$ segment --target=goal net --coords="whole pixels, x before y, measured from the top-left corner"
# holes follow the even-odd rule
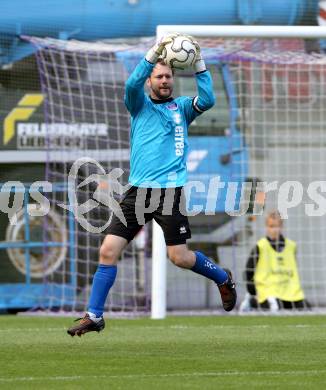
[[[188,162],[189,180],[200,181],[205,191],[193,191],[189,207],[202,206],[202,211],[190,218],[192,237],[189,243],[190,248],[201,250],[223,266],[230,267],[237,281],[240,304],[246,293],[245,271],[248,257],[257,240],[265,235],[264,217],[269,210],[278,209],[284,219],[284,234],[297,242],[297,260],[302,287],[310,306],[320,308],[326,305],[326,269],[324,258],[326,251],[324,218],[326,213],[324,170],[326,147],[326,88],[326,57],[310,49],[315,47],[300,39],[254,39],[199,37],[204,57],[213,77],[217,101],[216,106],[197,119],[189,129],[189,151]],[[95,43],[32,38],[32,42],[38,47],[37,58],[45,101],[47,142],[47,179],[60,189],[49,194],[51,206],[60,216],[67,231],[67,257],[55,270],[43,277],[50,299],[49,307],[71,310],[85,310],[91,282],[98,260],[98,250],[105,231],[101,228],[108,222],[110,215],[107,198],[112,196],[110,189],[116,185],[115,176],[109,175],[115,167],[125,172],[116,180],[122,185],[126,184],[129,170],[129,116],[123,103],[125,80],[154,40],[144,40],[136,43],[106,42]],[[124,252],[118,267],[118,278],[110,294],[107,310],[129,313],[150,310],[152,251],[152,228],[149,224]],[[167,308],[171,310],[214,310],[220,307],[216,286],[202,277],[167,264]],[[196,85],[190,72],[176,74],[175,95],[196,96]],[[209,185],[216,176],[226,185],[207,199]],[[120,200],[121,192],[113,190],[113,199]],[[50,252],[49,248],[43,255],[44,268]],[[48,236],[46,222],[44,239]]]

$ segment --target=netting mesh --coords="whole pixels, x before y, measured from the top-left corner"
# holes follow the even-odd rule
[[[89,46],[93,51],[86,51],[87,46],[76,43],[77,47],[73,50],[63,50],[61,42],[57,42],[57,46],[51,45],[38,52],[38,62],[41,76],[43,92],[47,98],[46,102],[47,162],[47,180],[59,187],[64,187],[64,191],[54,191],[51,200],[51,207],[61,215],[64,224],[68,226],[69,233],[66,239],[70,248],[70,254],[57,270],[45,279],[53,299],[49,306],[78,310],[84,310],[88,299],[90,284],[98,262],[98,251],[104,235],[101,231],[110,219],[110,211],[105,204],[109,195],[110,179],[104,175],[116,168],[121,168],[124,172],[121,182],[126,183],[129,171],[129,116],[123,105],[124,84],[127,77],[127,72],[123,65],[117,61],[112,50],[103,50],[103,45]],[[145,266],[145,229],[136,240],[128,246],[122,255],[118,278],[110,297],[109,305],[111,310],[136,311],[148,309],[147,265]],[[81,205],[94,196],[100,201],[83,214],[82,218],[86,219],[91,227],[100,229],[95,232],[77,222],[70,211],[57,205],[69,205],[68,176],[74,162],[85,155],[95,162],[82,163],[70,185],[72,190],[76,195],[76,204]]]
[[[307,51],[307,45],[301,40],[225,40],[209,38],[199,41],[206,61],[213,75],[217,105],[194,122],[189,131],[190,154],[188,160],[189,180],[202,180],[207,190],[210,178],[220,176],[225,183],[234,182],[240,186],[245,182],[266,182],[265,191],[275,182],[274,189],[266,193],[265,210],[280,209],[285,220],[284,234],[298,243],[298,266],[303,289],[310,305],[320,307],[325,305],[325,289],[326,271],[323,259],[325,250],[324,198],[323,170],[326,144],[325,128],[325,97],[326,56]],[[47,180],[66,187],[69,170],[76,158],[83,156],[91,157],[99,161],[107,173],[117,166],[125,171],[121,181],[126,183],[129,167],[129,116],[123,104],[124,82],[151,42],[134,46],[98,43],[65,42],[49,39],[31,39],[38,48],[37,56],[43,91],[46,101],[48,155]],[[263,216],[254,217],[250,214],[232,217],[228,214],[224,202],[227,192],[224,188],[210,213],[200,213],[190,219],[193,235],[189,243],[191,248],[200,249],[220,263],[232,269],[238,282],[240,301],[246,292],[243,276],[250,251],[259,238],[265,235]],[[67,237],[70,254],[52,275],[45,277],[53,296],[52,306],[85,309],[92,275],[96,267],[98,249],[104,234],[89,233],[72,219],[69,212],[58,207],[59,203],[68,204],[68,188],[65,192],[52,192],[51,205],[61,217],[68,230]],[[151,235],[149,225],[139,238],[128,246],[119,263],[118,280],[110,295],[109,309],[126,311],[145,310],[149,308],[149,299],[151,256]],[[168,265],[168,309],[214,309],[218,306],[216,287],[204,278]],[[196,95],[194,79],[186,72],[176,76],[175,94]],[[110,218],[108,208],[101,202],[84,216],[92,225],[101,226]],[[77,190],[77,197],[80,204],[95,196],[98,184],[93,181]],[[97,165],[87,163],[78,172],[78,184],[92,174],[99,174]],[[317,216],[307,216],[307,203],[311,206]],[[194,201],[204,202],[199,194]],[[101,187],[105,194],[107,187],[102,182]],[[62,287],[54,293],[53,286]],[[314,188],[310,184],[319,181]]]

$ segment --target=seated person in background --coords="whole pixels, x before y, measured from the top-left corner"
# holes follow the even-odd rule
[[[245,276],[248,294],[240,307],[240,311],[246,311],[256,308],[266,309],[272,311],[276,311],[280,309],[302,309],[308,306],[304,300],[304,294],[300,284],[296,260],[296,243],[286,238],[282,235],[283,222],[278,211],[271,211],[266,218],[266,237],[261,238],[251,252],[246,265]]]

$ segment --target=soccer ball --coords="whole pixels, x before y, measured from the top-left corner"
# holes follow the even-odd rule
[[[165,45],[162,54],[162,58],[166,64],[170,66],[171,68],[184,70],[190,67],[194,64],[197,52],[196,47],[191,39],[182,35],[172,36],[172,42]]]

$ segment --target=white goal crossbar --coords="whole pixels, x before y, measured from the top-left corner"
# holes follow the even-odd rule
[[[248,26],[232,25],[225,26],[221,25],[217,26],[207,25],[208,26],[196,25],[159,25],[157,27],[156,34],[158,39],[169,33],[181,33],[189,35],[193,35],[199,37],[207,37],[234,38],[291,38],[314,39],[319,39],[326,38],[326,26],[257,26],[253,25]]]
[[[221,25],[217,26],[193,25],[158,25],[156,32],[157,40],[170,33],[179,33],[191,35],[198,37],[238,38],[288,38],[311,39],[322,39],[326,38],[326,26],[259,26]],[[153,244],[152,279],[152,304],[151,319],[160,319],[166,317],[166,269],[167,263],[166,248],[163,235],[160,228],[156,222],[154,222],[153,231]]]

